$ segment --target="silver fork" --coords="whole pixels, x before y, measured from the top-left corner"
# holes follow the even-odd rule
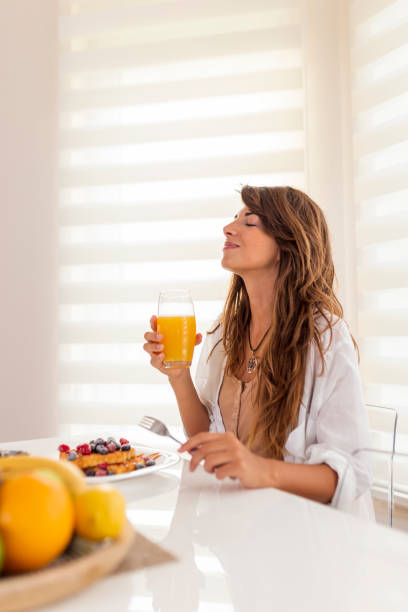
[[[173,436],[163,422],[153,417],[148,416],[144,416],[138,425],[152,432],[162,436],[167,436],[171,438],[179,444],[182,445],[183,443]]]

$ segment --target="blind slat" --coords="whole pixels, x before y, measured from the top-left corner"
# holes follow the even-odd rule
[[[361,336],[408,336],[408,319],[406,315],[406,309],[393,309],[385,312],[375,312],[364,310],[360,311],[359,316],[359,331]]]
[[[158,290],[166,290],[177,289],[181,286],[189,286],[194,299],[199,300],[211,299],[218,300],[223,300],[225,297],[227,284],[224,280],[216,279],[211,279],[207,281],[197,281],[187,278],[182,282],[169,283],[162,279],[159,286],[157,283],[146,284],[142,283],[112,284],[99,284],[95,283],[91,286],[86,283],[82,283],[68,284],[61,286],[59,292],[60,304],[123,303],[143,301],[154,301],[158,299]]]
[[[59,370],[59,384],[135,384],[139,383],[164,385],[168,384],[167,378],[155,369],[149,366],[148,354],[142,354],[141,357],[145,357],[145,365],[139,361],[128,364],[113,362],[105,364],[92,363],[90,364],[85,362],[60,363]]]
[[[362,112],[401,95],[407,92],[408,88],[408,75],[406,70],[400,72],[385,79],[381,79],[364,88],[359,89],[357,85],[353,93],[353,107],[356,114]]]
[[[353,62],[355,69],[364,66],[369,63],[374,61],[392,51],[407,44],[408,40],[408,23],[403,23],[389,31],[388,31],[381,35],[373,37],[368,43],[361,47],[354,50],[353,54]]]
[[[407,362],[401,359],[383,358],[378,357],[373,358],[366,356],[362,364],[362,371],[364,378],[367,383],[394,384],[399,384],[401,381],[406,379],[407,369]]]
[[[194,200],[180,201],[172,202],[171,206],[164,200],[150,202],[148,207],[139,202],[122,206],[104,204],[96,206],[65,206],[60,208],[59,215],[60,227],[77,225],[127,223],[184,219],[200,219],[204,213],[206,217],[214,218],[221,217],[232,217],[241,206],[239,193],[226,195],[222,198],[200,198],[198,193]]]
[[[106,70],[118,69],[130,66],[134,69],[141,66],[145,67],[150,65],[167,64],[185,60],[187,55],[189,60],[216,57],[235,54],[254,53],[265,50],[298,48],[300,44],[300,30],[298,26],[288,26],[277,29],[271,28],[242,33],[228,33],[220,35],[209,36],[203,39],[191,38],[127,48],[99,49],[75,53],[63,51],[60,55],[60,68],[62,72],[80,73],[85,71],[100,70],[101,65]]]
[[[193,88],[191,81],[145,84],[135,87],[128,87],[123,91],[122,104],[126,105],[154,103],[193,98],[205,98],[215,90],[219,96],[241,94],[249,91],[263,92],[281,90],[302,89],[302,72],[300,68],[271,71],[261,71],[253,74],[225,75],[208,79],[196,79]],[[62,110],[79,110],[113,106],[118,104],[118,93],[115,87],[101,90],[97,89],[88,91],[75,90],[67,91],[61,106]]]
[[[243,14],[260,10],[270,9],[270,5],[263,0],[253,0],[249,9],[247,0],[208,0],[199,3],[186,0],[175,2],[154,2],[143,4],[128,4],[127,6],[115,8],[115,2],[111,3],[110,8],[103,11],[93,11],[66,16],[62,15],[60,19],[60,41],[68,40],[78,35],[87,36],[94,34],[127,27],[131,23],[137,23],[140,28],[147,27],[161,23],[170,26],[175,23],[185,20],[192,20],[196,23],[204,19],[216,19],[223,16]],[[298,0],[274,0],[273,6],[276,11],[284,10],[289,15],[298,10]]]
[[[356,181],[355,190],[356,197],[359,202],[384,194],[408,188],[408,178],[407,165],[404,161],[403,163],[397,163],[389,169],[364,177],[357,177]]]
[[[362,291],[396,288],[404,288],[408,287],[408,266],[391,264],[389,265],[381,265],[368,267],[360,267],[358,270],[358,278],[359,286]]]
[[[408,140],[408,118],[399,121],[391,122],[379,128],[367,132],[357,133],[354,139],[354,146],[355,158],[357,159],[369,154],[391,146]],[[407,80],[407,90],[408,88],[408,78]]]
[[[402,239],[408,237],[408,210],[404,213],[393,215],[377,217],[368,220],[364,219],[357,224],[357,239],[359,246],[366,246],[375,243],[383,242],[386,236],[387,241]]]
[[[223,239],[200,241],[191,242],[187,236],[185,242],[175,243],[168,243],[164,241],[159,244],[152,242],[130,243],[98,245],[73,245],[60,248],[60,263],[63,265],[116,263],[136,261],[161,261],[168,258],[174,260],[199,260],[203,258],[203,252],[207,258],[215,258],[220,257],[222,253]],[[220,224],[220,236],[222,233],[222,228]]]
[[[79,148],[85,146],[108,146],[124,144],[143,143],[205,137],[273,131],[285,131],[292,130],[297,131],[303,129],[303,112],[301,107],[262,111],[255,113],[243,113],[232,116],[201,118],[200,121],[174,120],[157,124],[134,125],[96,128],[92,129],[86,128],[65,129],[61,130],[60,143],[62,148]]]
[[[303,150],[289,151],[272,152],[268,154],[252,155],[249,159],[244,153],[238,157],[231,156],[229,160],[220,165],[220,159],[195,160],[189,161],[142,164],[132,166],[104,167],[62,170],[60,174],[60,181],[61,187],[75,187],[100,184],[102,179],[104,183],[118,184],[122,183],[127,184],[139,181],[159,181],[170,180],[176,177],[181,177],[185,179],[223,176],[227,173],[233,175],[248,174],[260,172],[265,174],[272,169],[276,172],[288,172],[292,170],[299,171],[303,170],[304,160]]]

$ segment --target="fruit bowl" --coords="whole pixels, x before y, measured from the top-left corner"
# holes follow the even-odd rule
[[[75,536],[64,553],[43,569],[18,575],[0,576],[0,612],[17,612],[34,609],[70,595],[82,589],[103,576],[113,571],[122,561],[131,547],[134,537],[134,529],[127,520],[124,527],[118,538],[114,539],[107,539],[97,542],[86,540]]]

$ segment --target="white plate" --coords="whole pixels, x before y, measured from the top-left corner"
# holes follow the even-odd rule
[[[172,452],[144,446],[136,444],[131,444],[131,446],[135,448],[137,454],[143,451],[144,455],[160,452],[161,456],[156,461],[155,465],[150,466],[129,472],[119,474],[97,477],[93,476],[85,477],[86,481],[90,483],[96,483],[101,484],[107,482],[115,482],[119,480],[143,476],[165,469],[176,464],[180,460],[180,456],[177,454]]]

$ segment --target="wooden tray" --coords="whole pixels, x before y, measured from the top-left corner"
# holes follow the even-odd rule
[[[128,552],[134,539],[134,529],[128,521],[120,536],[114,540],[109,540],[98,543],[74,538],[73,545],[60,557],[49,566],[41,570],[20,575],[0,577],[0,612],[19,612],[33,609],[65,597],[82,589],[101,577],[114,570],[124,558]]]

